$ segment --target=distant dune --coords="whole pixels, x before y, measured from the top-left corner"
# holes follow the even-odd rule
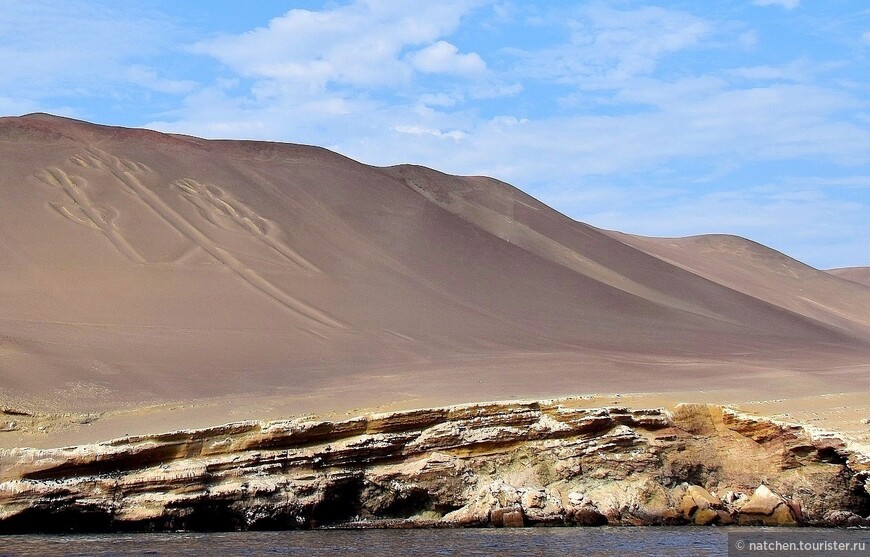
[[[259,401],[283,397],[279,413],[397,404],[413,405],[584,393],[747,389],[762,394],[800,397],[819,392],[866,389],[870,380],[870,294],[867,269],[820,271],[747,239],[725,236],[655,239],[604,231],[570,219],[511,186],[490,178],[452,176],[418,166],[371,167],[317,147],[264,142],[220,141],[103,126],[40,114],[0,120],[0,404],[46,411],[111,411],[154,404],[221,400],[257,410]]]
[[[827,271],[829,273],[844,279],[866,286],[870,287],[870,267],[849,267],[847,268],[843,268],[831,269]]]

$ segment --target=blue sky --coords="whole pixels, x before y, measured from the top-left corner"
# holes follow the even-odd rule
[[[713,232],[735,233],[764,243],[819,268],[870,264],[870,5],[863,0],[601,1],[596,2],[465,0],[434,2],[410,0],[301,1],[143,0],[137,2],[58,0],[0,0],[0,115],[45,111],[102,123],[152,128],[207,137],[264,139],[322,145],[371,164],[420,163],[451,173],[491,175],[512,183],[572,217],[597,226],[648,235],[677,236]]]

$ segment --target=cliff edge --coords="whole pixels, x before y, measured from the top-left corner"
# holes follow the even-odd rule
[[[474,404],[370,415],[342,421],[292,420],[266,422],[246,421],[217,427],[117,439],[103,443],[56,449],[0,449],[0,532],[286,529],[349,525],[359,527],[719,524],[778,525],[866,525],[870,508],[870,459],[838,436],[798,425],[767,419],[715,405],[683,404],[674,409],[580,408],[577,399]]]

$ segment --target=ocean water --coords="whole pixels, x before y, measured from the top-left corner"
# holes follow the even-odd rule
[[[564,557],[573,555],[596,556],[656,555],[663,556],[702,556],[727,555],[727,532],[721,528],[666,527],[612,528],[595,528],[456,529],[420,530],[335,530],[263,532],[66,535],[40,535],[0,536],[0,555],[44,557],[61,556],[180,556],[191,555],[250,556],[312,556],[351,555],[355,557],[384,556],[542,556]]]
[[[192,533],[0,536],[0,556],[184,556],[193,555],[222,556],[320,556],[349,555],[354,557],[479,556],[495,557],[536,556],[568,557],[573,556],[727,556],[731,557],[817,555],[870,556],[870,529],[852,530],[818,528],[700,527],[675,527],[530,528],[520,529],[336,530],[266,532]],[[767,551],[751,545],[764,540],[780,542],[859,542],[860,550],[832,552],[824,548],[806,551],[778,550]],[[729,537],[732,547],[729,555]]]

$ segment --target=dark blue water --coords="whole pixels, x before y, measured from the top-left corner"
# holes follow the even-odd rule
[[[726,529],[681,527],[606,528],[457,529],[441,530],[347,530],[268,532],[78,535],[60,536],[0,536],[0,555],[46,557],[59,555],[130,556],[134,555],[175,556],[196,555],[245,556],[262,555],[315,557],[336,555],[413,557],[419,555],[446,556],[544,556],[563,557],[575,555],[594,556],[652,555],[669,556],[710,556],[727,554]]]

